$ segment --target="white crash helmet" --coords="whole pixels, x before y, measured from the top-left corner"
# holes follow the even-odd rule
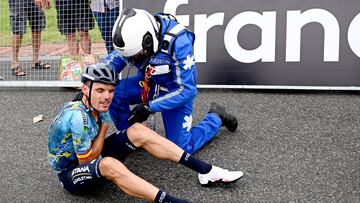
[[[149,53],[154,53],[158,50],[159,44],[158,36],[159,28],[156,19],[151,14],[144,10],[140,9],[129,8],[125,8],[119,16],[116,21],[113,28],[112,33],[113,44],[115,49],[119,50],[120,54],[125,57],[132,57],[139,53],[145,48]]]

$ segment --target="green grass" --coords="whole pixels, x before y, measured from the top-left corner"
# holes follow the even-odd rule
[[[46,27],[42,34],[42,43],[55,43],[57,44],[66,43],[65,36],[61,35],[57,28],[57,21],[55,5],[54,1],[52,1],[52,8],[45,11],[46,19]],[[8,0],[0,0],[0,37],[1,35],[0,42],[0,46],[11,46],[11,38],[12,34],[10,30],[9,13],[9,9]],[[90,32],[91,42],[103,42],[98,26],[97,26],[92,30]],[[27,27],[27,32],[24,36],[22,43],[22,45],[27,45],[31,44],[31,37],[29,23]]]

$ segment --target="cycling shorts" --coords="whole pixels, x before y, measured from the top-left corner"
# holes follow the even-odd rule
[[[102,159],[102,157],[112,157],[119,160],[121,162],[123,162],[129,154],[137,149],[130,141],[127,136],[126,130],[117,132],[111,135],[105,139],[102,152],[102,156],[89,162],[77,165],[61,172],[57,175],[64,188],[71,193],[76,194],[88,194],[92,192],[105,183],[106,183],[106,179],[101,175],[99,167]]]

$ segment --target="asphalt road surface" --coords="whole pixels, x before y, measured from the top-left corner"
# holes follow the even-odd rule
[[[212,101],[220,102],[239,119],[239,128],[234,134],[222,129],[216,138],[195,154],[196,157],[204,159],[216,165],[230,169],[244,171],[244,177],[234,184],[211,187],[203,187],[198,183],[197,174],[182,166],[166,161],[157,160],[141,150],[131,155],[125,163],[132,171],[162,189],[178,197],[188,199],[194,202],[303,202],[360,202],[360,95],[356,92],[304,91],[217,90],[201,89],[194,105],[194,124],[200,121],[207,111]],[[77,90],[61,88],[0,88],[0,202],[142,202],[124,194],[111,183],[99,188],[96,193],[85,196],[74,196],[63,190],[47,161],[47,130],[53,117],[57,114],[64,102],[71,100]],[[163,134],[160,115],[156,115],[156,130]],[[45,120],[33,124],[32,117],[42,114]]]

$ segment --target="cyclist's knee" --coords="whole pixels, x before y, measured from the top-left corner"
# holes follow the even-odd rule
[[[107,179],[112,180],[116,178],[118,178],[127,174],[129,170],[126,167],[126,166],[116,159],[115,159],[111,157],[104,157],[100,162],[99,168],[101,175],[105,177]]]
[[[141,147],[153,142],[155,139],[155,135],[157,135],[156,133],[148,128],[142,124],[138,123],[136,123],[132,125],[132,126],[128,128],[127,133],[128,139],[137,147]]]

